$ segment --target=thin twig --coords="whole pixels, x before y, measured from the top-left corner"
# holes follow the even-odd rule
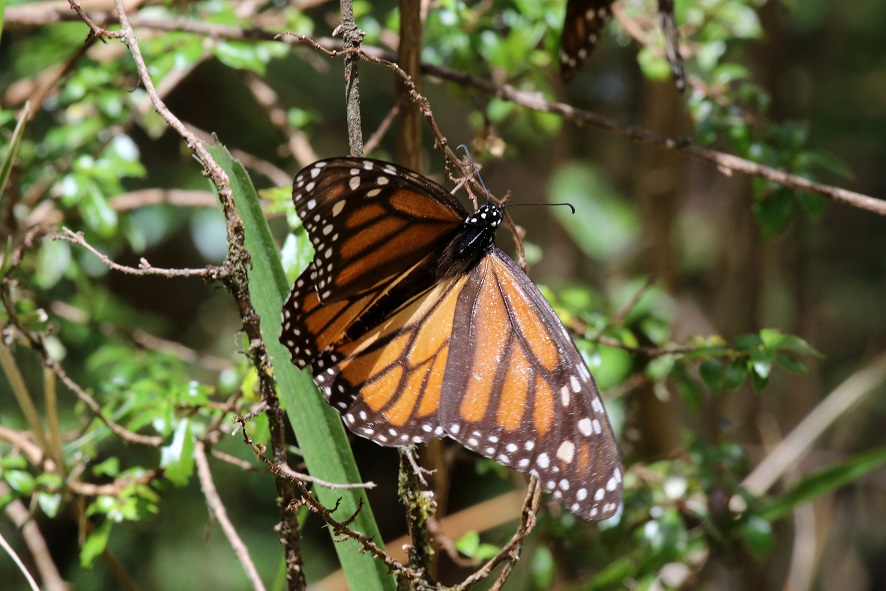
[[[331,483],[315,477],[295,471],[285,464],[274,463],[266,457],[263,447],[259,445],[253,445],[251,439],[247,440],[257,457],[268,466],[273,473],[298,483],[308,482],[331,489],[338,489],[342,490],[363,488],[364,489],[372,489],[376,487],[375,483],[371,481],[363,483]],[[238,417],[233,420],[244,429],[244,437],[246,437],[245,428],[245,419],[242,417]]]
[[[244,569],[246,575],[252,584],[252,588],[258,591],[265,591],[265,587],[251,558],[248,549],[239,536],[228,516],[223,503],[214,484],[206,455],[206,449],[202,441],[196,441],[194,455],[197,472],[203,493],[210,511],[214,518],[218,521],[234,552]]]
[[[349,145],[349,152],[351,156],[362,157],[364,153],[360,107],[359,82],[358,69],[359,58],[352,50],[358,50],[365,34],[356,25],[354,16],[352,0],[340,0],[341,23],[336,30],[342,37],[344,48],[347,52],[344,59],[345,67],[346,115]]]
[[[10,520],[21,532],[46,591],[68,591],[70,587],[61,576],[50,552],[44,536],[27,508],[21,500],[15,498],[5,507],[5,513]],[[6,483],[0,483],[0,496],[5,497],[11,491]]]
[[[502,548],[482,567],[458,585],[453,588],[454,591],[465,591],[478,582],[488,577],[494,568],[506,560],[506,566],[495,584],[500,588],[509,575],[513,566],[519,559],[519,554],[525,538],[532,530],[536,523],[536,516],[540,500],[541,490],[538,479],[534,477],[530,477],[519,526],[517,530],[509,542]]]
[[[191,277],[195,276],[207,278],[218,272],[218,268],[214,269],[210,266],[203,269],[168,269],[152,267],[143,257],[140,261],[140,267],[136,268],[117,264],[86,241],[82,232],[75,232],[63,226],[61,234],[52,234],[51,237],[56,240],[61,240],[82,246],[94,254],[107,266],[112,269],[126,274],[144,276],[150,275],[168,277]]]

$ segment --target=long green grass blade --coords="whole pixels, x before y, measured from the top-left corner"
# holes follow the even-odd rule
[[[310,474],[325,481],[335,483],[355,483],[361,481],[345,432],[338,414],[324,402],[308,373],[300,371],[290,362],[288,353],[278,339],[281,326],[281,309],[289,288],[280,259],[253,185],[241,164],[233,159],[224,146],[217,144],[209,148],[211,154],[229,175],[237,209],[243,220],[246,246],[252,258],[252,267],[249,272],[249,284],[252,301],[261,319],[261,329],[267,349],[273,360],[279,395],[295,432]],[[391,590],[395,588],[394,580],[381,562],[362,552],[357,542],[350,540],[335,545],[339,560],[351,589],[372,590]],[[361,499],[364,507],[350,527],[372,537],[380,544],[381,540],[377,526],[363,490],[359,489],[333,490],[317,486],[316,492],[321,502],[329,508],[342,499],[335,517],[343,521],[355,512]]]
[[[828,494],[845,485],[858,480],[868,473],[886,464],[886,448],[880,448],[855,456],[840,464],[823,469],[812,474],[802,480],[786,493],[768,502],[759,512],[759,516],[771,522],[789,515],[797,506]]]
[[[2,198],[7,183],[23,136],[24,130],[30,114],[30,103],[26,102],[24,107],[19,115],[16,127],[14,130],[7,150],[0,165],[0,198]],[[0,24],[2,24],[2,11],[4,0],[0,0]]]

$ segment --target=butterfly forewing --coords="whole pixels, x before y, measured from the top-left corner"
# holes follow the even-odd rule
[[[400,274],[430,253],[439,249],[462,222],[466,213],[459,203],[444,189],[428,179],[387,163],[366,159],[340,158],[320,161],[304,169],[296,175],[293,184],[293,200],[315,249],[312,281],[322,302],[351,297]]]
[[[567,81],[571,79],[588,58],[593,50],[603,27],[609,20],[611,13],[611,7],[613,0],[567,0],[566,11],[561,39],[560,54],[561,77]]]
[[[470,449],[513,468],[538,476],[544,489],[575,513],[590,519],[605,519],[616,512],[621,498],[622,469],[616,443],[593,378],[561,322],[530,279],[508,256],[496,248],[470,274],[456,306],[449,358],[441,396],[440,423],[449,434]],[[485,330],[490,323],[498,329]]]
[[[281,341],[289,348],[293,362],[305,368],[321,351],[340,339],[361,319],[370,318],[369,326],[382,320],[417,293],[428,288],[431,280],[428,269],[421,269],[410,282],[402,282],[419,261],[441,248],[466,215],[460,204],[444,189],[432,181],[399,167],[370,159],[338,158],[319,161],[299,172],[293,180],[293,200],[315,250],[315,258],[296,282],[283,308],[283,330]],[[396,292],[401,301],[391,301],[392,285],[398,285]]]

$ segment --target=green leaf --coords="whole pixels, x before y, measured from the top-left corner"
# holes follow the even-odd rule
[[[665,379],[673,369],[677,358],[671,354],[666,354],[653,359],[647,364],[646,372],[650,379],[654,381],[660,381]]]
[[[23,470],[8,470],[3,472],[3,477],[6,482],[13,490],[22,495],[28,495],[32,493],[35,487],[35,482],[34,478],[30,473]]]
[[[458,551],[467,557],[482,560],[486,560],[494,556],[499,550],[496,546],[489,544],[481,543],[479,533],[475,531],[469,531],[461,538],[455,542],[455,546]]]
[[[746,547],[757,560],[761,560],[770,554],[773,544],[774,538],[771,524],[767,521],[756,515],[751,515],[741,524],[740,531]]]
[[[326,404],[317,390],[308,371],[300,371],[291,363],[289,353],[279,341],[281,308],[290,288],[256,192],[243,166],[232,158],[225,147],[217,143],[207,148],[229,176],[237,210],[243,221],[246,245],[251,257],[251,265],[248,269],[250,294],[256,310],[260,317],[264,343],[271,358],[280,398],[295,432],[309,473],[322,480],[335,483],[357,483],[362,481],[338,413]],[[355,540],[339,541],[330,529],[330,535],[336,540],[335,549],[351,589],[393,590],[396,584],[382,562],[374,560]],[[381,537],[363,489],[343,489],[333,490],[318,486],[315,490],[321,502],[329,508],[340,502],[336,517],[341,520],[349,518],[356,513],[360,502],[363,507],[349,526],[373,538],[381,546]]]
[[[789,516],[797,506],[824,496],[850,483],[858,480],[869,473],[886,465],[886,448],[880,448],[857,455],[842,463],[818,471],[808,476],[799,482],[790,490],[779,497],[763,503],[757,514],[762,518],[771,522]]]
[[[762,378],[767,379],[770,375],[773,363],[775,359],[775,352],[770,350],[760,350],[759,349],[751,352],[750,358],[753,370],[755,374]]]
[[[789,192],[785,190],[780,190],[775,193],[755,202],[752,207],[753,212],[757,220],[763,235],[767,239],[772,238],[784,230],[791,218],[793,211],[793,200]]]
[[[61,505],[62,497],[59,493],[38,492],[36,496],[38,504],[45,515],[52,518],[58,516],[58,511]]]
[[[775,361],[780,365],[789,371],[799,374],[806,374],[808,371],[804,363],[790,356],[782,354],[777,354]]]
[[[747,362],[742,359],[733,359],[726,367],[724,376],[725,384],[728,389],[733,390],[741,385],[747,377],[748,371]]]
[[[183,419],[177,424],[171,445],[161,448],[161,465],[164,469],[167,477],[172,483],[178,486],[185,486],[193,473],[194,465],[194,459],[195,439],[192,432],[191,421],[187,419]]]
[[[726,373],[723,364],[718,360],[708,360],[699,365],[699,372],[701,377],[712,393],[717,393],[721,392],[726,382]]]
[[[107,545],[112,526],[111,520],[105,520],[89,534],[83,544],[80,554],[80,562],[82,567],[86,569],[90,569],[97,558],[103,553]]]
[[[552,552],[547,546],[541,545],[533,552],[529,566],[532,580],[532,589],[550,589],[554,584],[556,576],[556,564]]]
[[[765,348],[776,350],[788,350],[803,355],[818,357],[822,357],[821,353],[811,346],[803,339],[794,335],[784,334],[780,331],[775,329],[764,329],[760,331],[760,338]]]

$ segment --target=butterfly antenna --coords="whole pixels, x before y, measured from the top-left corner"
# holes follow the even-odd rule
[[[509,203],[502,204],[501,207],[502,208],[524,206],[566,206],[570,208],[572,214],[575,214],[576,210],[573,204],[568,202],[552,203]]]
[[[456,149],[462,149],[465,153],[475,172],[476,178],[486,193],[487,197],[487,203],[491,202],[491,197],[479,173],[479,168],[472,158],[466,144],[459,144]],[[575,208],[570,202],[563,202],[561,203],[520,203],[516,204],[512,203],[507,203],[500,205],[501,208],[532,205],[541,206],[568,206],[571,210],[572,214],[575,214]]]
[[[479,168],[473,159],[466,145],[464,144],[459,144],[456,149],[462,149],[465,153],[469,162],[474,170],[476,179],[479,183],[483,189],[487,197],[487,203],[491,203],[491,197],[488,190],[485,185],[480,174]]]

